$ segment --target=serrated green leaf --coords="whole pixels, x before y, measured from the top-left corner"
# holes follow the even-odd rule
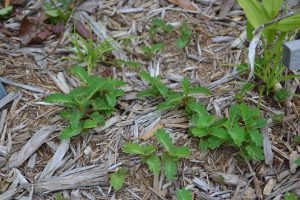
[[[174,152],[174,147],[172,141],[172,140],[169,135],[169,134],[164,131],[165,130],[159,129],[155,132],[155,136],[156,138],[167,151],[171,153],[172,152]]]
[[[225,141],[230,140],[230,134],[229,136],[228,131],[223,128],[215,127],[214,127],[211,129],[212,133],[210,134],[216,137]]]
[[[151,75],[145,71],[141,71],[139,74],[140,77],[146,81],[150,83],[154,82],[153,81],[153,77],[151,77]]]
[[[262,160],[264,159],[264,155],[263,150],[261,147],[258,147],[254,144],[249,144],[251,145],[247,145],[245,148],[247,155],[251,160]]]
[[[80,65],[76,65],[72,67],[70,71],[72,71],[70,72],[80,78],[83,82],[87,83],[88,81],[88,74],[86,70],[82,67]]]
[[[199,128],[207,128],[211,126],[214,122],[215,118],[213,115],[204,115],[198,118],[197,119],[196,126]]]
[[[97,127],[97,121],[93,119],[89,119],[85,120],[83,127],[84,129],[88,129]]]
[[[93,112],[90,116],[92,119],[96,121],[97,125],[104,124],[105,122],[105,118],[102,116],[104,115],[102,115],[98,112]]]
[[[235,99],[242,99],[245,94],[249,91],[253,89],[255,85],[252,83],[246,83],[241,87],[240,92],[239,92],[235,95]]]
[[[261,146],[263,145],[263,137],[261,133],[256,129],[251,129],[247,131],[249,132],[251,141],[254,142],[255,145],[260,147]]]
[[[117,169],[119,170],[110,175],[110,182],[112,186],[116,192],[120,190],[123,186],[125,179],[125,175],[127,171],[125,168],[119,168],[121,169]]]
[[[70,126],[68,127],[67,127],[61,132],[59,138],[60,136],[61,141],[62,140],[68,139],[72,137],[80,134],[82,130],[82,128],[83,127],[79,126],[75,128],[71,128]]]
[[[284,199],[285,200],[297,200],[298,199],[297,194],[296,194],[292,192],[287,192],[286,194],[285,192]]]
[[[147,145],[145,148],[145,155],[149,155],[153,154],[156,150],[156,147],[153,145]]]
[[[83,113],[78,110],[74,110],[71,116],[70,117],[70,126],[73,130],[74,129],[77,127],[78,127],[81,117],[82,119]]]
[[[194,102],[189,102],[187,105],[188,107],[200,116],[207,115],[207,112],[204,106],[198,103]]]
[[[61,119],[70,120],[71,117],[73,112],[75,111],[71,110],[68,109],[66,110],[61,111],[60,116],[63,118]]]
[[[236,146],[237,145],[239,147],[241,146],[242,142],[246,141],[245,140],[245,130],[237,124],[235,124],[234,123],[233,128],[228,129],[228,132],[232,139]]]
[[[170,25],[168,25],[163,21],[159,19],[155,18],[152,20],[152,25],[156,27],[160,27],[164,32],[168,33],[172,31],[173,29],[174,28]]]
[[[210,133],[206,130],[208,129],[203,128],[199,128],[195,127],[193,128],[190,129],[190,130],[193,136],[196,137],[197,137],[201,138],[206,136]]]
[[[170,155],[175,157],[178,158],[184,158],[188,157],[190,152],[189,153],[189,148],[187,147],[176,147],[174,150],[175,153],[170,153]]]
[[[164,173],[167,178],[168,181],[170,181],[174,179],[176,175],[177,171],[177,167],[176,160],[172,158],[167,155],[164,155],[163,157],[163,161]]]
[[[75,103],[74,98],[71,96],[67,94],[59,93],[53,93],[55,94],[51,94],[47,96],[44,100],[45,102],[52,103]]]
[[[189,94],[190,87],[190,83],[188,79],[185,77],[184,77],[181,82],[182,86],[182,87],[184,94]]]
[[[159,175],[159,174],[161,170],[161,162],[159,157],[155,155],[152,155],[151,157],[146,160],[146,164],[147,164],[150,171],[157,175]]]
[[[201,86],[197,87],[194,87],[190,88],[189,93],[190,94],[195,94],[199,93],[208,95],[212,95],[211,94],[210,90],[204,87],[199,87]]]
[[[145,146],[143,145],[141,145],[137,143],[128,143],[124,144],[122,148],[123,152],[130,154],[134,154],[143,155],[145,154]]]
[[[211,149],[215,149],[222,145],[224,142],[225,141],[214,136],[212,136],[207,139],[208,144],[208,148]]]
[[[295,164],[298,166],[300,166],[300,157],[299,157],[295,160]]]
[[[207,140],[203,139],[201,139],[199,143],[199,147],[200,151],[203,151],[204,152],[208,150],[209,146],[209,144]]]
[[[229,110],[229,115],[228,119],[224,124],[224,125],[227,129],[231,129],[238,121],[240,118],[240,113],[238,105],[235,104],[231,106]]]
[[[177,107],[176,106],[176,104],[173,104],[169,102],[164,102],[159,104],[156,106],[157,111],[158,110],[165,110],[169,109]]]
[[[181,189],[176,192],[177,196],[177,200],[192,200],[192,196],[190,191],[191,190]]]
[[[59,10],[55,9],[51,9],[53,10],[46,10],[45,12],[48,16],[53,17],[58,17],[59,15]]]
[[[0,17],[3,17],[9,14],[13,11],[13,6],[7,6],[1,9],[0,10]]]
[[[156,96],[156,92],[152,89],[150,88],[148,88],[144,90],[137,93],[137,97],[147,97]]]
[[[187,45],[188,41],[181,38],[180,38],[176,40],[176,46],[181,49],[185,47]]]

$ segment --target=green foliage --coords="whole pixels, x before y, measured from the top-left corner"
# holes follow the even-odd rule
[[[177,200],[192,200],[192,195],[190,190],[182,189],[181,189],[176,192]]]
[[[286,194],[285,192],[284,199],[285,200],[297,200],[298,198],[297,199],[297,194],[296,194],[292,192],[290,193],[291,192],[287,192]]]
[[[143,145],[136,143],[128,143],[124,144],[122,148],[123,152],[131,154],[136,154],[140,156],[143,163],[147,164],[150,171],[159,176],[161,169],[161,164],[163,167],[164,173],[168,180],[172,180],[176,177],[177,165],[179,159],[187,157],[189,154],[189,149],[186,147],[178,147],[174,146],[171,139],[167,133],[163,129],[158,129],[155,134],[156,139],[158,140],[164,149],[164,151],[161,157],[158,156],[156,147],[153,145]]]
[[[6,7],[5,7],[1,9],[0,10],[0,19],[3,18],[7,17],[7,15],[11,14],[13,10],[13,6],[8,6]]]
[[[242,99],[247,92],[253,89],[255,85],[251,83],[245,83],[242,87],[239,92],[235,94],[235,99],[238,100],[242,100]]]
[[[43,9],[44,9],[46,14],[50,17],[50,22],[53,24],[57,24],[62,22],[66,23],[70,16],[72,12],[71,4],[75,1],[71,0],[51,0],[49,1],[45,1],[43,5]]]
[[[240,149],[242,154],[248,158],[252,160],[261,160],[264,158],[262,146],[263,146],[263,137],[259,130],[262,127],[266,124],[266,120],[260,117],[260,111],[256,108],[250,108],[244,103],[238,104],[231,106],[229,111],[229,115],[227,119],[218,119],[212,115],[211,115],[199,104],[192,103],[188,105],[193,110],[197,109],[199,111],[192,115],[192,121],[191,119],[192,126],[190,129],[191,134],[196,137],[200,138],[199,146],[200,150],[205,151],[208,149],[213,149],[217,148],[223,144],[227,143],[235,147]]]
[[[262,45],[264,52],[255,62],[255,70],[254,72],[257,78],[258,78],[263,82],[260,86],[260,90],[266,92],[267,96],[277,91],[275,85],[283,81],[291,79],[295,77],[299,77],[299,75],[284,75],[285,68],[281,62],[282,52],[282,44],[286,37],[288,32],[293,32],[300,28],[300,14],[296,14],[298,15],[291,16],[281,20],[269,26],[265,27],[262,33],[261,37]],[[264,0],[260,1],[256,0],[238,0],[240,6],[244,9],[247,19],[247,24],[246,28],[247,32],[247,36],[250,41],[253,37],[253,32],[255,28],[268,22],[276,18],[281,8],[282,0]]]
[[[162,43],[157,43],[153,44],[148,47],[145,46],[141,47],[141,49],[147,57],[151,57],[153,56],[160,51],[162,51],[165,47],[166,46]]]
[[[300,166],[300,157],[299,157],[295,160],[295,164],[298,166]]]
[[[123,168],[119,168],[118,170],[110,175],[110,182],[115,191],[116,192],[120,190],[123,186],[125,179],[125,174],[127,173],[127,169]]]
[[[56,194],[55,192],[55,200],[69,200],[66,198],[64,198],[62,193],[61,192],[57,192]]]
[[[65,57],[65,59],[68,59],[78,61],[80,64],[87,63],[88,74],[89,73],[90,74],[92,70],[101,59],[105,56],[111,54],[113,48],[109,41],[105,40],[99,43],[95,43],[92,38],[85,39],[78,34],[74,34],[74,38],[72,39],[72,43],[73,47],[69,49],[73,52],[74,56]],[[121,62],[123,61],[118,61]]]
[[[190,41],[190,40],[192,33],[191,29],[189,28],[186,22],[182,23],[182,24],[180,28],[180,36],[176,41],[176,46],[179,48],[184,48]]]
[[[274,97],[273,95],[274,100],[276,100],[278,102],[284,102],[289,96],[290,95],[288,91],[284,89],[279,89],[281,90],[275,91]]]
[[[75,136],[88,129],[94,128],[99,125],[103,125],[105,123],[105,119],[111,115],[114,110],[116,103],[117,97],[121,96],[125,93],[116,87],[126,84],[120,81],[109,78],[104,78],[88,74],[83,68],[78,65],[72,67],[71,72],[79,78],[82,82],[82,86],[75,88],[70,93],[66,94],[59,93],[51,94],[45,98],[45,102],[56,103],[61,103],[67,108],[61,112],[62,119],[69,121],[69,125],[61,132],[60,137],[62,139],[66,139]]]
[[[194,98],[190,95],[200,93],[207,95],[211,94],[209,90],[207,88],[201,87],[191,87],[188,79],[186,78],[183,79],[181,85],[182,83],[182,92],[174,92],[168,89],[165,84],[162,83],[159,76],[155,77],[151,77],[149,73],[143,71],[139,74],[141,78],[148,82],[150,85],[147,89],[138,93],[138,96],[141,97],[145,96],[152,97],[163,97],[165,101],[157,106],[158,109],[162,110],[172,108],[185,106],[188,102],[193,101],[194,101]]]
[[[156,36],[158,29],[160,29],[165,33],[170,33],[173,29],[173,27],[172,26],[167,24],[163,21],[161,19],[155,18],[152,20],[152,24],[149,32],[151,37],[154,38]]]

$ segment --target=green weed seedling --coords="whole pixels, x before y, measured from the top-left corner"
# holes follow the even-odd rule
[[[191,96],[189,95],[200,93],[207,95],[211,94],[209,90],[207,88],[201,87],[191,87],[191,86],[188,79],[186,78],[183,79],[181,85],[182,83],[182,92],[174,92],[170,90],[166,87],[166,85],[161,82],[160,77],[151,77],[149,73],[143,71],[143,72],[140,73],[140,77],[142,78],[150,84],[149,88],[137,94],[140,97],[146,96],[151,97],[163,97],[164,101],[164,102],[158,105],[157,109],[163,110],[171,108],[181,107],[185,107],[187,103],[195,101],[195,99]]]
[[[125,179],[125,174],[127,173],[127,169],[125,168],[119,168],[118,170],[110,175],[110,182],[115,191],[116,192],[120,190],[123,186]]]
[[[46,14],[50,17],[50,22],[53,24],[57,24],[63,22],[67,22],[72,12],[71,4],[75,1],[73,0],[52,0],[48,1],[45,1],[43,5],[43,9],[44,9]]]
[[[142,46],[141,49],[147,58],[150,58],[154,56],[159,52],[163,50],[165,47],[166,46],[162,43],[156,43],[149,46],[150,47],[144,46]]]
[[[190,190],[182,189],[181,189],[176,192],[177,200],[192,200],[192,195]]]
[[[192,34],[192,32],[190,28],[188,26],[186,22],[183,22],[180,28],[180,36],[176,41],[176,46],[181,49],[185,47],[185,46],[189,44]]]
[[[71,68],[71,73],[77,76],[82,82],[82,86],[73,89],[70,93],[66,94],[59,93],[51,94],[45,98],[45,102],[54,103],[61,103],[67,108],[61,112],[61,117],[65,120],[69,121],[69,125],[61,132],[60,137],[61,139],[65,139],[70,138],[79,134],[89,129],[94,128],[105,123],[105,119],[110,116],[115,109],[116,102],[118,97],[123,95],[124,91],[116,88],[123,85],[126,83],[110,78],[104,78],[97,76],[93,75],[89,75],[85,69],[78,65]]]
[[[174,146],[170,137],[168,133],[161,129],[158,129],[155,134],[156,139],[158,140],[164,149],[162,156],[158,156],[156,147],[153,145],[143,145],[136,143],[127,143],[123,145],[123,152],[131,154],[135,154],[140,156],[143,163],[147,164],[150,171],[158,176],[161,170],[161,166],[163,166],[164,173],[168,180],[172,180],[175,178],[177,170],[177,164],[179,159],[187,157],[189,155],[189,151],[188,147],[178,147]]]
[[[287,192],[286,194],[285,192],[284,199],[285,200],[297,200],[298,198],[296,193],[292,192]]]
[[[157,35],[158,28],[159,29],[161,29],[165,34],[169,33],[173,31],[173,27],[172,26],[165,23],[164,21],[157,18],[154,18],[152,21],[152,23],[149,33],[152,39],[153,38]]]
[[[5,7],[1,9],[0,10],[0,19],[5,18],[10,14],[13,12],[13,6],[8,6],[6,7]]]
[[[251,108],[244,103],[239,104],[235,104],[229,108],[229,115],[227,119],[218,119],[214,116],[209,114],[204,107],[198,104],[193,103],[188,105],[195,113],[192,117],[192,126],[190,130],[191,134],[196,137],[200,138],[199,146],[200,150],[205,151],[208,149],[214,149],[226,143],[240,149],[242,155],[249,159],[254,160],[260,160],[264,159],[263,148],[262,150],[263,142],[263,137],[260,132],[260,128],[266,124],[266,119],[261,118],[259,109],[255,108]]]
[[[92,38],[85,39],[79,35],[78,34],[74,34],[74,38],[72,42],[74,48],[70,48],[70,49],[74,54],[74,56],[65,57],[64,59],[68,59],[77,61],[81,64],[83,63],[87,63],[88,74],[89,73],[90,74],[92,70],[95,66],[98,61],[108,54],[112,54],[111,53],[113,49],[112,45],[106,40],[96,44],[92,39]]]
[[[296,14],[296,15],[285,18],[277,22],[265,27],[261,35],[261,40],[263,49],[263,53],[255,62],[255,68],[254,72],[256,77],[260,79],[262,83],[258,85],[259,90],[264,92],[268,95],[276,93],[276,85],[281,82],[300,76],[298,75],[285,75],[284,72],[285,68],[281,61],[282,55],[282,45],[283,41],[287,40],[290,32],[291,34],[300,28],[300,14]],[[253,37],[253,33],[254,29],[276,18],[280,12],[283,0],[238,0],[239,4],[243,8],[247,18],[247,24],[246,28],[247,32],[247,36],[250,41]],[[261,98],[262,93],[261,91],[260,96]]]

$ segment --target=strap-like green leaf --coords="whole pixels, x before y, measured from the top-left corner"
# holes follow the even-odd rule
[[[154,155],[152,156],[146,160],[146,164],[148,165],[150,171],[157,175],[159,175],[159,174],[161,170],[161,165],[160,158],[158,156]]]
[[[269,28],[276,30],[285,32],[294,31],[300,28],[300,14],[296,14],[296,15],[283,19],[276,23],[268,27]]]
[[[187,147],[176,147],[174,151],[176,152],[174,153],[170,153],[170,155],[178,158],[184,158],[188,157],[190,152],[189,153],[189,148]]]
[[[64,140],[80,134],[82,130],[82,128],[83,127],[79,126],[75,128],[74,129],[70,127],[66,127],[60,134],[60,136],[59,136],[61,140]]]
[[[172,140],[169,135],[169,134],[164,131],[165,130],[159,129],[158,129],[155,134],[156,139],[160,142],[163,147],[169,152],[173,152],[174,148],[172,141]]]
[[[53,93],[55,94],[51,94],[47,96],[44,100],[45,102],[54,103],[75,103],[74,98],[71,96],[67,94],[59,93]]]
[[[170,181],[174,179],[176,175],[177,171],[176,160],[168,156],[163,156],[163,160],[164,170],[165,176],[166,176],[168,181]]]
[[[280,10],[282,5],[282,0],[262,0],[263,5],[266,10],[271,17],[276,17],[276,16]]]

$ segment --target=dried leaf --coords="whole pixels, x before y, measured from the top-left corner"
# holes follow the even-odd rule
[[[87,39],[92,38],[93,41],[97,41],[97,37],[96,36],[92,34],[91,30],[88,29],[81,21],[77,21],[76,24],[76,29],[79,34],[84,38]]]
[[[189,0],[168,0],[169,2],[181,7],[187,10],[193,11],[197,11],[198,9],[195,4],[194,4]]]

